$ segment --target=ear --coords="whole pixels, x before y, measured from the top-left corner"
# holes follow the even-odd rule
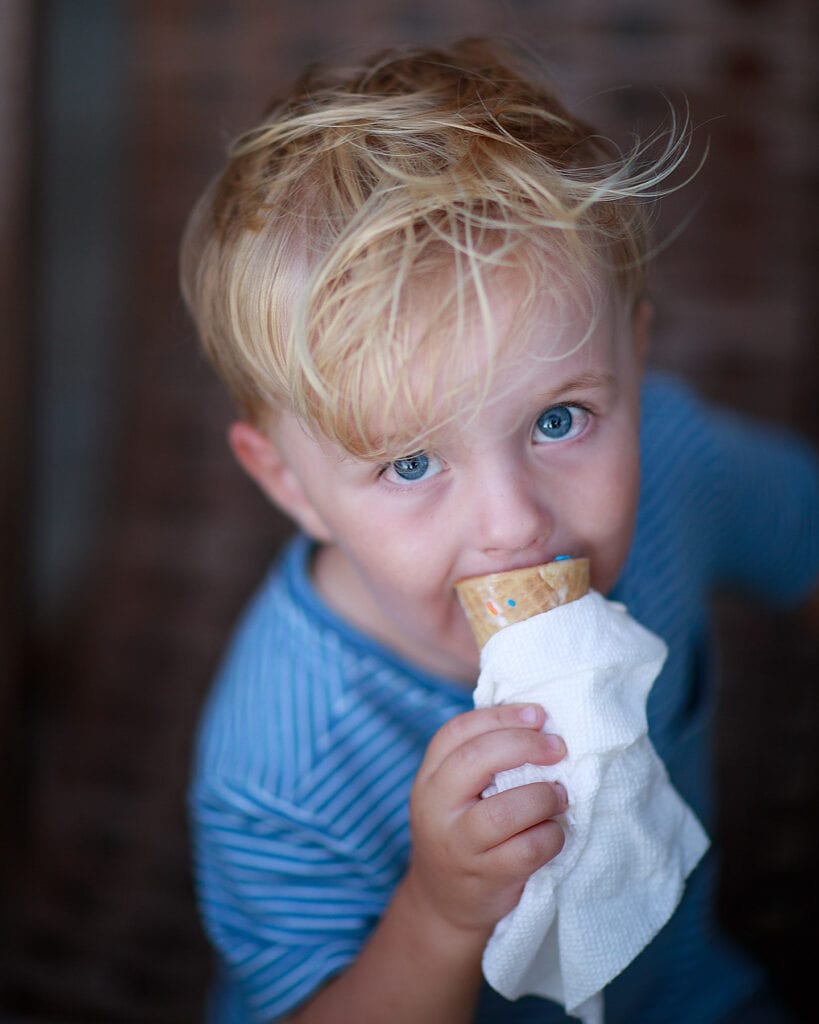
[[[235,457],[245,471],[258,485],[268,498],[288,515],[307,533],[317,541],[327,543],[331,538],[323,521],[306,493],[298,476],[287,461],[275,439],[245,421],[231,424],[228,434],[229,443]]]
[[[635,348],[641,370],[644,366],[650,345],[650,331],[655,309],[648,299],[641,299],[636,303],[632,316],[632,329]]]

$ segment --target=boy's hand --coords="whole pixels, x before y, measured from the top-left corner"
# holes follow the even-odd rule
[[[561,786],[546,782],[523,785],[482,799],[481,794],[496,773],[527,763],[549,765],[559,762],[566,752],[562,739],[539,732],[547,715],[537,705],[506,705],[472,711],[453,718],[432,738],[415,781],[410,800],[412,858],[405,884],[427,913],[458,929],[490,935],[495,924],[517,904],[527,877],[561,851],[564,839],[560,824],[550,819],[566,810],[566,796]]]

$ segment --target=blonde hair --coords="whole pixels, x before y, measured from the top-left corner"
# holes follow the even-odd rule
[[[670,130],[650,163],[640,142],[625,155],[568,112],[550,92],[486,41],[463,41],[447,49],[388,51],[351,70],[311,69],[257,127],[236,139],[223,173],[204,194],[191,216],[182,245],[182,288],[207,354],[245,417],[258,422],[284,406],[353,454],[373,458],[413,451],[434,430],[459,415],[458,397],[488,394],[497,350],[489,286],[505,279],[515,282],[515,324],[525,324],[545,289],[558,294],[569,282],[584,281],[592,300],[599,280],[613,281],[628,305],[641,298],[649,249],[647,200],[656,196],[685,153],[682,131]],[[464,373],[463,339],[477,317],[487,339],[479,376]],[[430,385],[418,388],[419,367]]]

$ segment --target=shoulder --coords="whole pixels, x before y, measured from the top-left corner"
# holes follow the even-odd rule
[[[667,375],[649,374],[643,386],[640,431],[641,465],[641,486],[638,525],[640,535],[647,538],[654,537],[667,551],[670,543],[676,550],[682,541],[690,549],[695,547],[695,541],[709,531],[716,508],[713,480],[717,474],[718,452],[709,411],[703,402],[685,383]]]
[[[671,467],[671,456],[683,462],[675,464],[676,473],[690,465],[705,467],[713,456],[712,412],[697,394],[683,382],[666,374],[652,373],[647,375],[642,391],[641,428],[641,452],[644,464],[651,470],[661,466]]]
[[[699,462],[701,470],[716,469],[721,473],[732,466],[737,474],[749,470],[744,460],[736,461],[736,456],[746,452],[754,464],[767,461],[779,465],[784,473],[795,469],[797,474],[810,476],[817,469],[817,453],[805,440],[779,424],[752,417],[707,401],[684,382],[668,374],[654,372],[647,374],[642,391],[641,442],[644,457],[668,462],[668,452]]]
[[[343,691],[340,666],[344,660],[339,637],[317,620],[300,596],[301,576],[306,574],[306,540],[298,538],[290,544],[254,594],[236,626],[202,714],[198,737],[195,778],[199,785],[224,785],[229,779],[254,780],[269,793],[286,787],[288,775],[312,760],[323,729]]]
[[[664,375],[651,374],[644,385],[641,442],[643,477],[638,525],[642,538],[663,537],[663,544],[674,544],[687,558],[688,572],[700,565],[710,583],[737,585],[753,593],[764,580],[768,597],[774,600],[795,600],[809,588],[819,569],[819,459],[807,443],[778,425],[764,422],[706,403],[683,383]]]

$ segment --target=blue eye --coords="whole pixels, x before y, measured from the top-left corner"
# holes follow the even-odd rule
[[[438,457],[422,452],[418,452],[411,455],[394,460],[385,470],[385,475],[392,483],[412,483],[432,477],[442,470],[442,465]]]
[[[428,456],[420,452],[397,460],[392,463],[392,467],[398,476],[405,480],[412,481],[421,479],[426,473],[429,467],[429,460]]]
[[[577,436],[584,428],[589,414],[583,409],[577,406],[557,405],[545,410],[537,419],[533,433],[533,440],[537,443],[564,440]]]

